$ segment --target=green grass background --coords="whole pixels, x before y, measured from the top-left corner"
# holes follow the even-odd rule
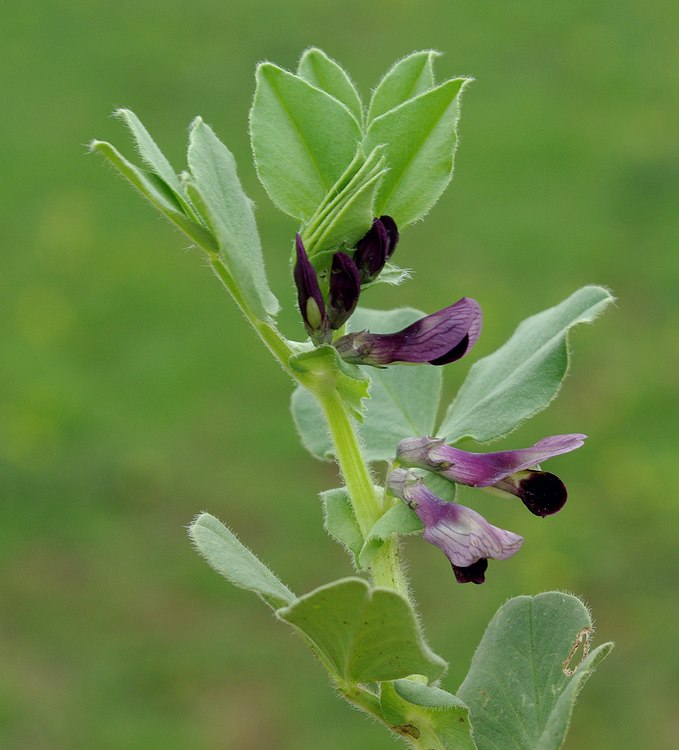
[[[285,305],[285,331],[300,335],[286,263],[294,224],[272,206],[255,177],[249,154],[247,119],[256,62],[266,58],[291,68],[304,48],[314,43],[345,64],[365,95],[393,60],[416,48],[441,49],[440,75],[471,74],[478,79],[465,95],[456,178],[427,220],[403,232],[397,261],[417,270],[408,286],[371,291],[371,306],[417,305],[431,311],[469,294],[482,302],[486,328],[474,356],[445,370],[450,397],[474,359],[495,349],[525,316],[556,303],[585,282],[610,285],[620,303],[594,326],[574,331],[574,368],[558,402],[504,443],[522,447],[547,434],[582,430],[592,436],[583,450],[549,464],[566,480],[572,497],[561,515],[544,522],[476,492],[475,505],[494,522],[526,535],[526,545],[512,561],[492,564],[486,586],[457,586],[442,554],[416,539],[405,550],[431,647],[452,662],[443,686],[456,689],[489,617],[508,596],[553,588],[577,592],[593,607],[600,639],[614,639],[618,647],[584,691],[566,747],[668,750],[679,736],[678,565],[677,386],[679,313],[677,308],[679,204],[677,5],[672,0],[481,3],[477,0],[225,2],[39,0],[2,6],[0,161],[2,234],[0,412],[0,747],[9,750],[218,750],[390,748],[393,740],[333,697],[320,666],[255,597],[229,587],[192,552],[183,526],[203,508],[225,520],[295,590],[301,592],[350,572],[348,560],[323,532],[317,493],[337,484],[333,469],[306,456],[296,439],[288,410],[290,384],[268,357],[195,252],[84,145],[93,137],[112,140],[131,156],[122,126],[107,115],[118,105],[137,111],[179,170],[183,166],[186,125],[201,113],[236,154],[244,186],[255,202],[272,285]]]

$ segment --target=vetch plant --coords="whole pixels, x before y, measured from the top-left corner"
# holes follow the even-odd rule
[[[518,597],[503,605],[491,622],[473,658],[468,675],[454,695],[438,685],[447,665],[425,642],[399,552],[400,538],[417,532],[447,555],[457,582],[481,584],[491,561],[505,560],[521,551],[523,537],[493,525],[476,511],[455,501],[459,484],[489,490],[543,518],[561,510],[568,496],[562,480],[541,468],[543,461],[582,447],[585,434],[547,436],[529,448],[471,452],[458,446],[463,439],[483,444],[498,440],[546,407],[557,394],[569,367],[568,333],[575,324],[593,321],[613,300],[607,289],[590,285],[521,323],[508,341],[494,353],[476,361],[442,421],[438,422],[443,367],[471,354],[482,329],[481,305],[465,295],[429,315],[407,307],[382,312],[361,306],[375,283],[402,284],[410,275],[392,261],[409,258],[407,226],[425,216],[452,178],[460,100],[469,79],[434,80],[435,51],[416,52],[395,63],[378,84],[366,107],[344,69],[317,48],[305,51],[294,74],[271,63],[260,64],[249,123],[256,173],[273,202],[298,222],[298,234],[290,236],[290,259],[304,340],[288,340],[275,324],[280,305],[268,285],[252,204],[241,188],[233,155],[200,117],[190,127],[186,172],[177,174],[137,117],[127,109],[117,111],[133,137],[142,166],[130,162],[111,144],[96,140],[91,145],[197,246],[256,333],[296,387],[292,397],[292,414],[303,443],[315,458],[336,461],[343,485],[321,492],[326,530],[347,550],[356,574],[297,596],[217,519],[204,512],[191,523],[189,537],[211,566],[235,585],[258,594],[280,620],[291,625],[322,663],[340,694],[415,748],[461,750],[554,750],[562,746],[577,694],[612,643],[589,650],[592,624],[588,610],[575,596],[554,592]]]

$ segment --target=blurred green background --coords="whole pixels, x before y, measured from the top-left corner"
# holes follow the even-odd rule
[[[351,571],[346,557],[323,533],[317,492],[337,485],[332,466],[315,462],[299,447],[288,412],[290,387],[194,251],[99,159],[85,154],[90,138],[110,139],[131,156],[127,135],[108,114],[119,105],[135,109],[178,168],[183,167],[186,126],[200,113],[235,152],[245,188],[255,201],[272,285],[285,305],[285,330],[300,335],[286,263],[294,224],[271,205],[253,173],[246,132],[255,63],[265,58],[292,68],[303,48],[315,43],[348,67],[365,96],[393,60],[417,48],[440,48],[439,75],[472,74],[478,79],[465,95],[455,180],[426,221],[403,232],[397,262],[416,269],[414,280],[401,289],[379,288],[369,293],[371,306],[416,305],[432,311],[466,294],[482,302],[487,327],[474,357],[446,369],[450,396],[473,360],[499,346],[523,317],[554,304],[586,282],[606,283],[620,297],[617,307],[593,326],[575,330],[573,370],[558,402],[505,443],[518,448],[546,434],[582,431],[592,436],[584,449],[549,463],[568,483],[571,499],[560,516],[543,522],[476,492],[476,506],[494,522],[526,535],[525,549],[509,563],[494,563],[484,587],[458,586],[443,555],[417,539],[405,549],[430,645],[452,663],[443,686],[456,689],[489,617],[508,596],[554,588],[577,592],[593,607],[600,640],[614,639],[618,647],[584,691],[566,747],[666,750],[677,741],[679,721],[677,441],[679,167],[677,5],[672,0],[491,3],[465,1],[221,2],[40,0],[3,6],[1,155],[3,252],[1,281],[0,460],[3,511],[0,526],[0,747],[9,750],[145,749],[210,750],[392,748],[391,738],[334,698],[321,667],[255,597],[230,587],[193,554],[183,526],[202,508],[222,518],[299,593]]]

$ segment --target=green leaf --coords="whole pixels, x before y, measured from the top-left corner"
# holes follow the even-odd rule
[[[409,680],[398,680],[391,683],[383,683],[381,687],[380,702],[383,717],[394,729],[405,737],[416,739],[419,747],[443,750],[478,750],[471,736],[471,727],[469,721],[469,710],[463,702],[450,693],[437,687],[428,686]]]
[[[257,70],[257,83],[250,119],[252,148],[259,177],[273,202],[283,211],[296,218],[304,220],[310,218],[330,189],[352,160],[361,137],[361,130],[350,110],[338,100],[299,77],[270,63],[262,63]]]
[[[393,535],[409,535],[417,533],[423,529],[423,525],[417,514],[401,501],[397,501],[376,521],[366,536],[365,542],[358,556],[358,563],[361,570],[368,570],[376,553],[384,543],[390,540]],[[376,488],[383,492],[383,488]]]
[[[393,65],[381,80],[374,91],[369,107],[368,118],[368,123],[404,102],[428,90],[434,86],[433,61],[441,54],[432,50],[425,50],[413,53],[398,61]]]
[[[304,52],[299,62],[297,74],[312,85],[324,91],[340,101],[351,111],[359,125],[363,122],[363,105],[360,97],[354,85],[346,71],[334,60],[329,57],[321,49],[311,47]]]
[[[588,638],[592,631],[592,622],[588,610],[577,597],[557,592],[548,592],[534,597],[522,596],[512,599],[499,610],[488,627],[473,659],[469,673],[458,691],[458,696],[469,706],[478,750],[558,750],[563,744],[577,694],[598,664],[611,650],[613,643],[604,644],[591,653],[578,665],[577,660],[588,647]]]
[[[264,320],[278,312],[279,308],[278,302],[269,287],[266,277],[261,247],[251,202],[244,193],[237,175],[235,159],[229,150],[200,118],[195,119],[189,132],[188,163],[192,178],[187,184],[187,188],[199,211],[218,239],[220,254],[225,265],[255,315]]]
[[[90,144],[90,150],[100,154],[135,188],[157,209],[167,218],[179,228],[195,243],[208,252],[214,252],[217,248],[217,241],[208,229],[185,215],[177,201],[172,190],[160,177],[153,173],[146,172],[130,162],[110,143],[96,140]]]
[[[474,364],[454,401],[449,408],[438,433],[451,442],[468,436],[479,442],[486,442],[506,435],[527,419],[542,410],[556,397],[569,367],[568,331],[576,324],[593,321],[614,299],[605,288],[586,285],[561,303],[523,321],[509,340],[498,350]]]
[[[295,596],[268,568],[243,545],[239,541],[233,533],[217,519],[209,514],[203,513],[198,516],[189,527],[189,535],[198,551],[213,569],[229,580],[233,585],[256,593],[270,606],[276,608],[295,602]]]
[[[340,247],[354,247],[370,228],[375,215],[375,203],[377,191],[386,172],[383,147],[378,146],[365,158],[360,147],[350,166],[328,193],[326,198],[302,232],[302,238],[310,258],[326,252],[329,266],[331,255]],[[315,259],[315,263],[320,269],[323,265]]]
[[[354,513],[347,488],[343,487],[322,492],[321,497],[324,509],[324,526],[329,535],[342,545],[351,556],[354,565],[358,570],[357,559],[363,545],[364,540]]]
[[[399,267],[394,264],[387,262],[380,273],[374,281],[363,285],[363,290],[375,284],[385,283],[394,286],[398,286],[408,280],[412,277],[412,270]]]
[[[122,108],[115,111],[114,115],[122,120],[128,128],[136,143],[138,152],[144,163],[164,181],[178,196],[185,197],[182,185],[175,171],[140,120],[131,110]]]
[[[378,144],[387,144],[387,161],[390,171],[383,178],[377,201],[376,213],[391,215],[400,227],[406,226],[425,215],[438,199],[452,178],[454,154],[457,146],[457,126],[460,96],[469,79],[459,78],[448,81],[406,102],[378,117],[370,123],[364,143],[366,150]]]
[[[289,364],[300,383],[313,393],[320,393],[335,389],[354,418],[360,421],[363,417],[364,407],[362,401],[369,398],[368,388],[371,379],[357,367],[344,362],[333,347],[329,345],[324,345],[312,350],[294,355],[289,359]],[[301,433],[307,426],[298,424]],[[321,425],[325,422],[321,419]]]
[[[407,437],[433,435],[439,404],[442,381],[442,368],[426,365],[396,366],[371,371],[370,400],[367,405],[364,420],[359,430],[364,456],[368,461],[389,460],[394,458],[398,442]],[[390,311],[382,311],[358,308],[350,320],[352,330],[368,330],[374,333],[397,332],[425,315],[421,312],[412,308],[402,308]]]
[[[280,618],[296,627],[316,646],[317,652],[327,668],[341,682],[348,684],[397,679],[414,674],[422,674],[432,681],[438,678],[446,668],[445,662],[433,653],[423,641],[412,608],[403,596],[390,589],[370,588],[365,580],[357,578],[346,578],[318,588],[276,613]]]

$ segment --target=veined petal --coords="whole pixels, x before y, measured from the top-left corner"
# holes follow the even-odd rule
[[[482,315],[480,305],[473,299],[464,297],[451,305],[419,320],[399,332],[388,334],[374,334],[365,331],[347,334],[336,341],[334,345],[345,360],[352,363],[381,366],[397,362],[414,363],[446,364],[464,356],[477,340],[481,329]]]
[[[568,434],[547,437],[528,448],[497,452],[479,453],[465,451],[445,444],[442,439],[428,437],[420,438],[408,438],[399,443],[397,454],[398,459],[409,465],[436,471],[452,481],[471,486],[482,487],[494,485],[513,474],[535,466],[552,457],[572,451],[583,445],[586,435],[580,434]]]
[[[431,492],[425,484],[413,473],[404,469],[395,469],[389,476],[389,488],[392,493],[406,502],[417,514],[424,525],[424,539],[443,550],[455,570],[456,578],[462,582],[483,582],[485,566],[478,562],[489,558],[505,559],[516,553],[523,544],[523,538],[515,533],[494,526],[474,510],[460,504],[443,501]]]

